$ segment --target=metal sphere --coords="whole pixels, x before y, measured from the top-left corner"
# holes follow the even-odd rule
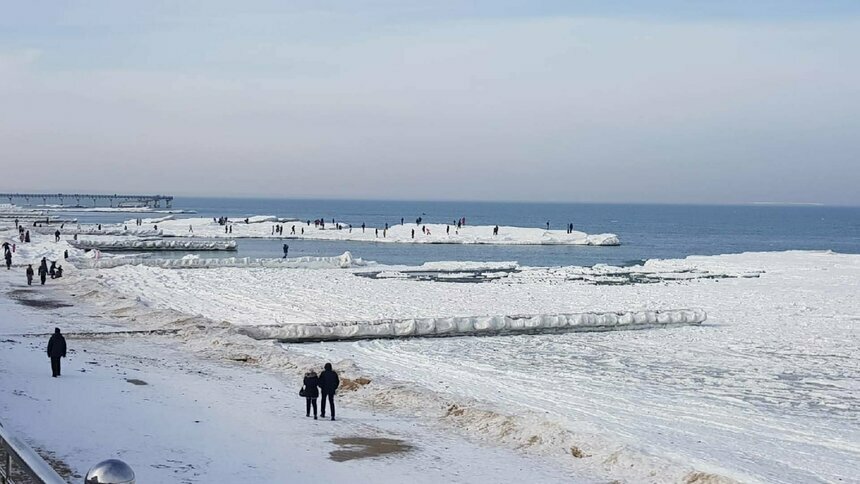
[[[133,470],[123,461],[116,459],[107,459],[95,465],[86,473],[85,484],[135,484],[135,475]]]

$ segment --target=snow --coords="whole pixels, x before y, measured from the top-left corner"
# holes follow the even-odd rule
[[[589,234],[578,231],[568,234],[563,230],[546,230],[542,228],[531,228],[500,226],[498,236],[493,235],[494,226],[465,226],[459,229],[450,225],[450,232],[446,232],[447,226],[443,224],[424,224],[420,226],[411,224],[395,225],[386,230],[380,227],[377,234],[375,229],[369,227],[363,232],[360,227],[349,228],[344,224],[340,230],[328,224],[324,230],[298,221],[270,216],[250,216],[248,224],[242,219],[230,219],[229,225],[234,231],[225,233],[225,226],[218,224],[211,219],[198,217],[162,219],[144,219],[146,227],[156,226],[167,236],[221,238],[275,238],[321,240],[356,241],[387,243],[487,244],[500,245],[573,245],[608,246],[621,244],[616,234]],[[284,226],[284,235],[275,234],[272,229],[275,224]],[[426,227],[428,233],[422,232],[422,227]],[[134,224],[133,219],[126,224]],[[294,226],[296,234],[291,233]],[[415,237],[411,237],[414,229]]]
[[[232,257],[228,258],[202,258],[198,255],[189,254],[179,259],[169,259],[150,257],[114,257],[95,259],[75,259],[74,264],[79,267],[102,269],[112,268],[127,265],[136,265],[165,268],[200,269],[222,267],[255,267],[316,269],[361,267],[372,264],[360,258],[354,258],[348,250],[343,255],[332,257],[321,257],[309,256],[294,258],[266,259],[245,257],[241,258]]]
[[[179,240],[149,239],[126,239],[104,240],[92,240],[80,239],[69,243],[74,247],[81,249],[94,249],[114,251],[236,251],[238,246],[236,241]]]
[[[242,333],[290,330],[291,325],[391,319],[452,318],[451,322],[492,315],[523,314],[541,315],[702,308],[708,314],[708,324],[656,330],[495,337],[391,340],[285,345],[284,355],[273,355],[264,341],[244,342],[241,350],[269,368],[304,358],[354,364],[357,374],[372,378],[374,385],[349,397],[352,403],[368,408],[387,408],[396,415],[426,415],[430,422],[463,435],[557,461],[577,474],[633,481],[679,482],[702,472],[746,482],[848,481],[860,473],[860,426],[855,418],[860,406],[860,364],[856,358],[860,256],[818,252],[744,254],[652,261],[633,268],[593,267],[532,268],[519,266],[499,279],[475,284],[360,277],[367,269],[328,270],[257,268],[222,268],[199,271],[177,271],[127,265],[73,281],[95,303],[112,309],[120,296],[124,313],[138,319],[153,311],[189,315],[226,325],[230,332],[216,346],[201,343],[201,350],[217,354],[225,344],[235,345]],[[574,446],[589,457],[572,459],[568,450]],[[406,273],[420,268],[397,267],[386,270]],[[458,270],[458,263],[452,263],[441,270]]]
[[[277,339],[291,342],[333,340],[482,335],[532,334],[548,332],[629,330],[699,324],[705,321],[706,315],[702,310],[665,310],[655,311],[561,314],[545,314],[414,318],[307,324],[296,323],[277,326],[254,326],[240,331],[256,339]]]
[[[88,467],[106,458],[119,458],[133,466],[138,482],[168,483],[245,482],[337,483],[362,482],[396,483],[471,482],[478,476],[498,483],[511,478],[524,483],[533,477],[549,483],[567,482],[568,475],[547,465],[534,469],[535,461],[505,449],[475,444],[418,423],[415,418],[393,417],[388,414],[358,409],[339,399],[337,421],[315,420],[304,417],[304,401],[297,396],[301,370],[286,366],[275,372],[261,372],[233,360],[196,358],[178,338],[160,335],[123,336],[72,334],[72,330],[109,330],[104,317],[95,317],[83,306],[47,311],[15,305],[3,296],[0,301],[0,413],[3,425],[41,453],[70,466],[69,482],[80,482]],[[411,452],[339,462],[330,459],[330,452],[342,449],[333,438],[396,438],[413,447]],[[69,350],[60,379],[51,379],[45,351],[47,336],[26,334],[51,332],[57,323],[65,329]],[[0,281],[4,288],[24,289],[3,271]],[[63,297],[47,285],[31,297]]]
[[[216,471],[235,481],[241,469],[260,482],[312,478],[293,467],[308,462],[317,480],[364,481],[395,475],[398,481],[486,481],[767,482],[851,482],[860,474],[860,361],[857,357],[860,316],[860,255],[796,251],[650,260],[635,267],[524,267],[514,263],[450,262],[416,266],[340,266],[330,261],[314,266],[249,262],[230,267],[207,266],[202,257],[178,261],[209,269],[181,270],[137,264],[101,269],[68,268],[66,277],[37,290],[76,307],[0,317],[0,329],[17,343],[0,342],[0,412],[35,446],[52,449],[81,470],[115,448],[143,465],[150,483],[182,479],[217,482]],[[693,308],[683,318],[708,315],[706,323],[636,331],[575,332],[478,337],[384,339],[278,345],[269,339],[300,328],[412,320],[457,327],[524,314],[541,323],[563,314],[595,319],[599,313],[672,314],[679,308]],[[292,400],[302,368],[331,360],[347,379],[366,377],[373,383],[341,395],[342,427],[321,431],[294,415]],[[87,350],[86,357],[66,365],[78,379],[60,388],[31,369],[45,364],[43,343],[21,334],[49,331],[59,320],[67,331],[159,330],[161,336],[75,337],[73,347]],[[324,459],[329,436],[356,432],[395,434],[420,444],[426,455],[363,462],[343,469]],[[79,439],[111,428],[148,429],[110,443]],[[25,251],[53,253],[69,245],[39,238]],[[495,277],[471,284],[444,281],[449,275],[486,273]],[[0,271],[0,284],[20,290],[23,273]],[[179,464],[169,471],[152,465],[178,457]],[[125,377],[146,379],[152,387],[129,386]],[[54,436],[56,427],[77,438]]]

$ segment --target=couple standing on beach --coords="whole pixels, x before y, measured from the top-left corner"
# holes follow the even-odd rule
[[[330,404],[331,416],[331,420],[335,421],[335,415],[334,394],[339,385],[339,378],[337,373],[333,371],[331,363],[324,364],[324,371],[318,375],[312,368],[304,375],[303,386],[300,392],[300,396],[306,397],[306,416],[310,417],[311,409],[313,407],[313,416],[316,421],[317,417],[317,398],[319,395],[318,388],[321,392],[322,396],[321,402],[322,404],[320,416],[325,419],[326,407],[326,398]]]

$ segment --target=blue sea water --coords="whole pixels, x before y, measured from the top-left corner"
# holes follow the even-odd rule
[[[695,205],[524,203],[253,199],[177,198],[172,208],[196,211],[201,217],[271,215],[309,220],[323,218],[357,226],[366,223],[369,227],[399,224],[401,217],[412,223],[419,215],[428,223],[450,223],[465,216],[469,225],[506,225],[544,228],[548,220],[552,228],[561,229],[571,221],[577,230],[589,233],[611,232],[619,235],[622,245],[617,247],[449,245],[433,244],[401,244],[289,240],[290,256],[338,255],[348,250],[358,257],[389,264],[418,264],[428,261],[453,260],[491,261],[517,261],[524,265],[539,266],[612,264],[625,265],[653,258],[681,258],[691,255],[709,255],[750,251],[827,250],[844,253],[860,253],[860,207],[745,205],[722,206]],[[280,257],[284,240],[239,240],[239,256]],[[119,221],[136,215],[93,213],[78,217],[84,220]]]

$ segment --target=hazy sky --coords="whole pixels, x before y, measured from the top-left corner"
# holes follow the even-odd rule
[[[793,0],[717,1],[598,1],[412,0],[263,2],[224,0],[127,2],[0,0],[0,191],[156,192],[183,195],[426,199],[739,203],[764,201],[860,204],[860,1]]]

